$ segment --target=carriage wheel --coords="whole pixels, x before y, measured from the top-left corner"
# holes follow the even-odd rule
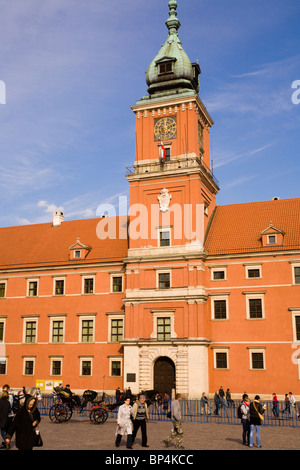
[[[93,424],[102,424],[107,420],[108,416],[108,414],[106,410],[102,409],[94,409],[96,410],[92,410],[90,414],[90,419]]]
[[[67,405],[59,404],[54,404],[50,409],[49,413],[49,417],[52,422],[56,423],[60,423],[68,421],[71,417],[72,415],[72,411]]]

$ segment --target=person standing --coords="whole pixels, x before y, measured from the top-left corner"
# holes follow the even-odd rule
[[[36,442],[37,436],[35,430],[39,423],[41,419],[39,411],[37,408],[37,399],[31,396],[28,396],[24,405],[20,409],[13,420],[8,429],[6,437],[6,442],[9,446],[11,441],[13,434],[16,433],[16,447],[20,450],[32,450]]]
[[[9,396],[8,392],[4,391],[6,392],[2,392],[0,399],[0,423],[1,435],[3,440],[2,444],[2,448],[8,448],[8,446],[5,441],[6,437],[7,427],[9,423],[9,416],[11,412],[11,406],[9,400]]]
[[[290,417],[293,418],[293,415],[296,414],[296,400],[292,393],[293,392],[289,392],[290,411]]]
[[[132,449],[132,437],[133,427],[131,417],[133,414],[133,410],[130,404],[130,397],[125,396],[124,404],[119,407],[117,419],[117,425],[116,436],[115,447],[119,447],[121,442],[122,436],[127,436],[127,443],[126,445],[128,449]]]
[[[182,444],[183,436],[183,432],[181,418],[181,411],[180,402],[182,398],[181,394],[176,394],[175,398],[176,399],[172,401],[171,406],[171,416],[173,428],[171,433],[163,442],[167,448],[168,446],[169,448],[169,443],[174,439],[176,438],[176,449],[184,449],[184,446]]]
[[[145,395],[140,395],[139,400],[134,403],[133,408],[133,422],[132,445],[135,440],[138,431],[141,426],[142,440],[142,447],[149,447],[147,444],[147,431],[146,424],[149,418],[148,413],[148,408],[146,403],[146,399]]]
[[[278,410],[278,399],[276,393],[273,393],[272,396],[272,411],[275,418],[278,418],[279,415]]]
[[[214,397],[215,409],[214,413],[215,415],[219,415],[219,410],[221,402],[220,395],[219,396],[219,391],[218,389],[215,393]]]
[[[247,394],[244,394],[242,398],[242,403],[240,407],[242,414],[241,422],[242,424],[243,431],[242,435],[243,445],[249,445],[250,427],[250,400]]]
[[[254,435],[254,430],[256,430],[256,441],[257,447],[261,447],[261,436],[260,438],[261,425],[264,418],[263,419],[263,414],[266,408],[266,405],[262,405],[260,402],[260,398],[257,394],[254,399],[250,404],[250,430],[249,443],[249,447],[253,447]]]

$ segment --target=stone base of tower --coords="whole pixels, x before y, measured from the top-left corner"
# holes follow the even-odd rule
[[[209,343],[206,339],[181,341],[177,340],[164,343],[149,341],[128,340],[123,342],[124,350],[124,389],[130,388],[132,393],[136,394],[142,391],[158,389],[159,393],[171,392],[181,393],[184,397],[193,398],[200,398],[203,391],[208,393],[208,347]],[[172,368],[174,371],[174,378],[167,376],[172,374]],[[161,367],[161,371],[157,369]]]

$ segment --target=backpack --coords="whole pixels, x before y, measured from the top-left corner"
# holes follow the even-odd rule
[[[237,417],[240,419],[244,418],[243,417],[243,413],[241,409],[242,404],[241,403],[238,407],[237,412]]]

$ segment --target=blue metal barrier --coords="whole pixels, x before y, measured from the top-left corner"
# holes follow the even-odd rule
[[[185,399],[181,400],[182,419],[184,422],[207,423],[230,424],[240,424],[240,420],[237,415],[237,410],[241,400],[233,400],[229,403],[225,402],[217,410],[213,399],[208,399],[208,406],[203,406],[200,399]],[[291,412],[285,408],[285,402],[278,402],[278,410],[274,409],[272,401],[263,401],[266,405],[266,410],[264,414],[264,420],[262,425],[269,426],[300,427],[300,411],[297,407]],[[167,421],[171,422],[166,413],[170,410],[170,404],[168,410],[165,410],[162,405],[155,403],[149,406],[149,419],[153,421]],[[51,407],[57,400],[53,395],[44,395],[38,406],[41,415],[48,415]],[[92,405],[88,403],[86,408],[81,413],[76,408],[72,416],[77,416],[88,417]],[[108,419],[112,419],[116,420],[117,416],[117,409],[108,412]],[[105,402],[111,404],[116,401],[113,397],[106,396]]]

